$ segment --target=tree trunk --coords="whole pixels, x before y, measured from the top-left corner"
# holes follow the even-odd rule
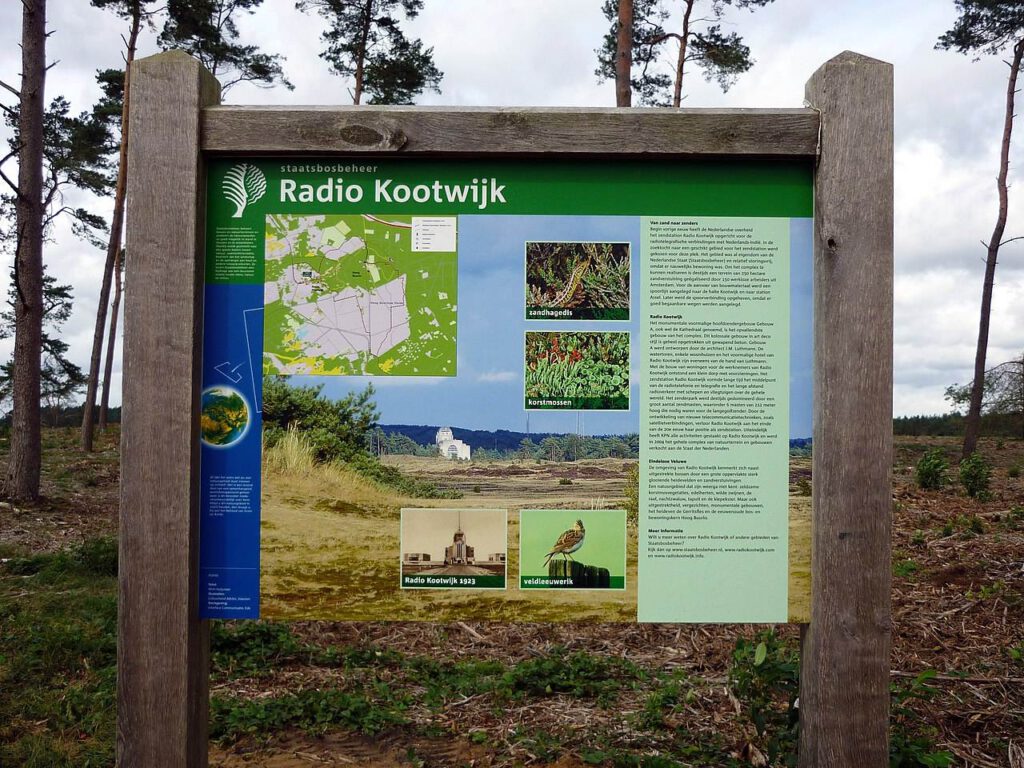
[[[41,462],[41,356],[43,305],[43,274],[42,249],[44,208],[42,200],[45,63],[46,16],[45,0],[23,0],[22,53],[22,72],[18,131],[20,140],[18,186],[16,198],[16,225],[18,234],[14,270],[15,292],[15,344],[13,362],[13,410],[10,459],[7,474],[7,493],[13,500],[32,501],[39,497]]]
[[[976,449],[980,431],[982,402],[984,389],[986,359],[994,276],[999,250],[1006,225],[1008,206],[1007,180],[1017,78],[1024,55],[1024,38],[1013,47],[1014,54],[1010,67],[1007,89],[999,172],[997,182],[999,201],[999,209],[996,223],[987,247],[987,255],[982,297],[974,376],[968,413],[966,419],[962,458],[968,458]]]
[[[360,105],[363,91],[364,72],[368,41],[373,19],[373,0],[367,0],[364,9],[363,27],[361,31],[360,44],[355,64],[353,100],[353,105]]]
[[[631,107],[631,74],[633,34],[633,19],[634,13],[633,0],[619,0],[618,11],[618,22],[615,69],[616,95],[616,107]]]
[[[1019,363],[1020,369],[1017,380],[1018,385],[1017,396],[1017,405],[1021,419],[1021,439],[1024,440],[1024,355],[1023,353]]]
[[[107,426],[111,381],[120,304],[122,295],[122,263],[125,251],[121,250],[114,265],[114,296],[111,310],[101,400],[98,419],[98,426],[100,430],[105,430]]]
[[[693,8],[693,4],[694,0],[686,0],[683,20],[682,31],[680,38],[680,47],[676,65],[673,95],[673,107],[678,108],[681,106],[681,94],[684,75],[684,70],[690,32],[690,19]]]
[[[129,92],[131,64],[135,57],[136,46],[141,24],[141,16],[136,7],[127,44],[118,169],[111,226],[97,310],[92,350],[83,411],[81,442],[82,449],[88,452],[93,450],[95,406],[104,334],[113,272],[121,247],[126,188]],[[108,383],[104,380],[104,399],[108,397]]]

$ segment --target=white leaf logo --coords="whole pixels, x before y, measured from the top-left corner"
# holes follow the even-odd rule
[[[236,211],[231,218],[240,218],[248,204],[258,201],[266,193],[266,180],[262,171],[254,165],[246,163],[233,166],[226,174],[223,181],[222,188],[225,197],[235,205]]]

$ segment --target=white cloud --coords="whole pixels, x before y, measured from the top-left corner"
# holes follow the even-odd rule
[[[517,381],[521,374],[513,371],[495,371],[482,373],[477,376],[477,380],[486,383],[501,383]]]

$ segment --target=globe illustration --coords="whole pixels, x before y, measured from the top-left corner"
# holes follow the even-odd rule
[[[209,388],[202,393],[201,404],[201,438],[205,444],[215,447],[227,447],[239,441],[245,434],[249,425],[249,410],[245,398],[236,390],[229,387],[219,386]]]

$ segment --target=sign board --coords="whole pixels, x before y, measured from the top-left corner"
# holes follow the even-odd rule
[[[799,766],[887,766],[890,693],[891,575],[893,141],[891,65],[847,51],[824,63],[806,84],[806,109],[705,110],[218,106],[220,85],[200,63],[178,50],[134,61],[131,68],[118,616],[118,763],[124,765],[204,767],[207,763],[209,621],[212,615],[350,615],[367,578],[379,575],[373,616],[549,618],[608,615],[617,604],[624,620],[794,616],[782,600],[786,433],[809,399],[784,389],[781,380],[800,381],[801,333],[807,333],[805,249],[813,250],[813,565],[810,620],[801,630]],[[303,472],[280,471],[289,454],[277,455],[276,491],[256,460],[270,390],[259,392],[263,367],[319,364],[332,370],[324,394],[345,396],[372,374],[384,424],[415,406],[407,424],[437,426],[432,467],[465,470],[458,457],[487,449],[459,425],[518,412],[526,433],[583,436],[620,433],[623,419],[636,426],[641,519],[626,528],[625,563],[614,533],[630,495],[621,477],[599,478],[584,461],[504,463],[498,476],[505,483],[522,471],[548,471],[549,481],[512,500],[487,477],[432,484],[463,493],[459,499],[424,499],[422,486],[405,486],[408,499],[391,498],[346,470],[336,486],[365,492],[359,501],[319,493],[310,517],[279,526],[273,509],[299,518],[310,503]],[[433,351],[395,357],[413,337],[408,287],[442,273],[404,270],[410,336],[379,356],[369,344],[395,341],[364,328],[365,355],[347,356],[335,337],[325,357],[301,321],[275,324],[269,308],[304,291],[340,294],[326,254],[295,280],[268,280],[268,220],[280,243],[297,219],[328,216],[319,245],[347,242],[338,223],[376,230],[368,217],[406,225],[407,259],[456,260],[455,297],[431,299],[430,311],[454,311],[456,357],[434,356],[447,342],[432,336]],[[629,392],[526,388],[542,357],[568,368],[597,346],[601,364],[620,369],[624,344],[592,335],[629,333]],[[399,310],[390,275],[368,254],[348,297],[367,312]],[[300,553],[336,551],[363,517],[374,520],[373,570],[345,568],[356,561],[287,557],[292,535]],[[629,271],[630,302],[598,306],[584,290],[603,269],[587,247]],[[534,254],[559,253],[560,270],[530,272],[528,242]],[[301,605],[311,592],[301,585],[311,572],[323,580],[321,605]],[[335,176],[369,181],[358,201],[352,186],[320,188]],[[381,193],[408,187],[407,200],[376,198],[378,178],[394,179]],[[315,164],[378,166],[374,171],[286,169]],[[330,512],[344,522],[336,536],[316,523]],[[496,219],[518,227],[481,236],[479,227]],[[225,325],[202,359],[205,328]],[[483,396],[458,391],[472,380],[488,385]],[[470,585],[428,583],[436,577],[487,581]],[[748,275],[725,255],[748,254]],[[397,375],[422,361],[430,375]],[[408,476],[427,473],[391,455]],[[528,361],[527,332],[542,335]],[[444,406],[446,422],[418,414]],[[556,573],[533,570],[551,556]],[[460,573],[431,574],[435,561]],[[575,587],[540,582],[560,575]],[[277,319],[304,315],[291,305]],[[295,200],[280,197],[291,178]]]
[[[203,617],[297,619],[744,622],[807,621],[810,601],[810,491],[813,165],[807,160],[559,159],[507,161],[295,156],[215,159],[208,164],[201,437],[200,605]],[[319,387],[322,399],[374,403],[380,426],[348,461],[328,449],[351,436],[331,435],[287,410],[282,387]],[[323,461],[315,468],[288,468],[284,451],[315,451]],[[406,481],[382,481],[381,464]]]

